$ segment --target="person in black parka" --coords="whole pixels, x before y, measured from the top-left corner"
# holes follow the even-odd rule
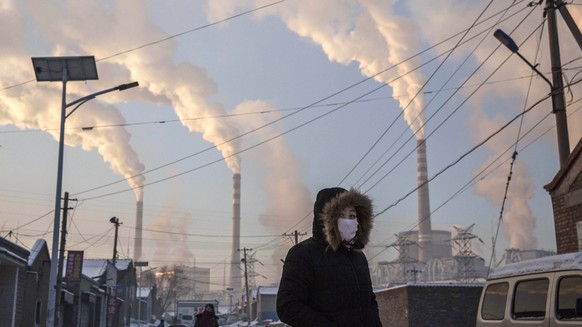
[[[195,315],[196,319],[195,322],[194,327],[218,327],[218,318],[215,314],[215,309],[213,304],[210,303],[205,305],[205,307],[204,311]]]
[[[373,222],[373,210],[372,201],[365,195],[354,189],[349,191],[339,187],[322,189],[318,192],[314,206],[313,236],[293,246],[286,255],[277,297],[277,313],[282,322],[294,327],[326,326],[343,327],[381,327],[377,303],[372,288],[368,262],[362,250],[369,240]]]

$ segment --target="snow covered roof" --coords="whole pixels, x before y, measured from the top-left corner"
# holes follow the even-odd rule
[[[117,269],[121,271],[126,270],[127,270],[130,264],[131,262],[132,264],[132,259],[117,259],[115,265]]]
[[[152,288],[146,287],[141,287],[136,290],[136,296],[141,298],[145,298],[149,297],[149,296],[151,289]]]
[[[111,260],[108,259],[84,259],[83,264],[82,273],[90,278],[94,278],[100,276],[104,274],[107,266],[107,262]],[[120,259],[116,261],[116,266],[119,271],[127,270],[129,266],[132,261],[131,259]]]
[[[516,263],[508,264],[495,268],[491,274],[490,272],[488,279],[493,279],[516,275],[524,275],[542,272],[547,272],[573,270],[577,270],[582,271],[582,252],[577,252],[575,253],[570,253],[539,258],[521,261]]]
[[[372,290],[376,293],[400,288],[413,287],[430,287],[434,288],[439,287],[454,287],[458,288],[463,287],[483,287],[483,283],[478,282],[470,283],[466,283],[452,282],[448,283],[444,282],[434,283],[424,283],[426,282],[419,283],[415,283],[409,282],[411,283],[402,284],[393,286],[386,288],[376,289]]]
[[[31,250],[30,249],[30,254],[28,258],[28,266],[32,266],[40,252],[44,249],[48,254],[48,250],[46,240],[42,239],[37,239]]]
[[[87,276],[91,278],[99,277],[100,276],[104,274],[107,266],[107,259],[84,259],[83,262],[82,273]]]
[[[278,287],[266,287],[261,286],[258,288],[258,292],[261,294],[268,295],[276,295],[278,291]]]
[[[28,257],[30,254],[30,252],[24,248],[3,238],[0,238],[0,255],[2,259],[13,264],[22,265],[26,265],[28,262]]]

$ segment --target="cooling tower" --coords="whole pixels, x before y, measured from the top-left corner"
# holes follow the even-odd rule
[[[137,261],[141,258],[142,252],[142,242],[143,220],[143,201],[137,201],[136,219],[135,228],[134,251],[134,255],[133,260]]]
[[[232,258],[230,275],[231,279],[231,286],[234,290],[238,290],[242,289],[241,285],[240,254],[240,223],[241,219],[240,214],[240,204],[241,182],[241,175],[236,172],[233,176],[233,218],[232,251]]]
[[[417,152],[418,168],[418,229],[419,261],[426,262],[432,258],[432,237],[430,211],[430,206],[428,180],[426,149],[426,144],[424,139],[419,139],[418,144]]]

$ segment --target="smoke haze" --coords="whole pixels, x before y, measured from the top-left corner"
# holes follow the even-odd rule
[[[398,64],[410,56],[419,52],[421,42],[428,44],[435,43],[467,28],[487,5],[481,2],[471,3],[455,0],[432,2],[421,0],[402,1],[364,0],[356,1],[327,0],[287,2],[259,13],[260,17],[271,15],[279,16],[290,30],[320,45],[330,61],[347,65],[356,61],[363,76],[371,76],[398,63],[397,69],[375,76],[377,81],[389,84],[401,107],[404,111],[404,118],[418,139],[424,139],[423,117],[424,101],[422,94],[415,96],[426,79],[419,71],[408,73],[420,64],[417,59]],[[525,163],[518,163],[514,168],[514,175],[510,190],[511,197],[507,206],[503,224],[511,246],[530,249],[538,244],[533,234],[536,224],[536,219],[528,202],[533,196],[535,188]],[[467,128],[474,133],[474,138],[479,141],[506,121],[511,114],[504,116],[488,115],[482,104],[489,98],[502,98],[524,93],[528,86],[521,83],[515,83],[507,87],[493,89],[469,102],[481,109],[473,112]],[[494,176],[480,182],[475,189],[476,193],[488,199],[496,205],[500,205],[500,190],[504,189],[508,170],[498,170]],[[211,4],[208,10],[210,19],[223,18],[240,8],[252,5],[251,1],[224,1],[221,6]],[[455,50],[454,57],[474,56],[478,62],[484,61],[498,43],[492,36],[484,38],[489,47],[481,47],[473,53],[469,53],[466,47]],[[517,61],[495,76],[508,79],[532,73],[526,65]],[[495,153],[505,148],[515,140],[495,138],[488,147]],[[571,143],[575,144],[582,132],[579,124],[570,124]],[[492,4],[484,17],[497,13],[509,4]],[[575,42],[565,41],[563,45],[569,53],[578,53]],[[529,121],[537,121],[546,113],[538,111],[528,114]],[[547,86],[542,83],[533,87],[540,94],[547,94]],[[582,9],[570,5],[573,18],[581,17]],[[494,69],[501,61],[494,60],[484,66],[486,71]],[[453,39],[436,49],[449,49],[457,40]],[[526,53],[534,50],[533,44],[521,50]],[[532,29],[536,26],[523,26],[523,30]],[[406,75],[394,82],[394,76]]]
[[[2,5],[4,28],[0,35],[3,44],[9,45],[0,50],[3,59],[0,64],[3,87],[17,84],[34,76],[27,49],[26,39],[15,36],[26,34],[25,29],[34,26],[35,33],[31,39],[45,45],[46,52],[37,56],[53,56],[76,55],[89,53],[95,56],[100,80],[87,83],[72,82],[67,84],[67,99],[75,99],[112,86],[136,80],[140,82],[140,88],[124,92],[113,92],[85,105],[67,120],[67,127],[78,126],[118,125],[126,122],[114,104],[125,102],[127,98],[153,103],[164,103],[173,107],[177,115],[189,131],[200,133],[204,139],[214,144],[226,159],[228,167],[235,173],[240,169],[237,155],[238,141],[226,142],[238,136],[238,132],[224,120],[195,120],[190,118],[220,115],[226,112],[222,105],[210,102],[208,98],[217,92],[217,87],[208,76],[205,70],[188,63],[175,63],[176,43],[171,41],[166,41],[163,47],[154,47],[138,53],[134,52],[99,61],[115,53],[127,50],[129,44],[141,44],[147,40],[163,38],[169,36],[158,27],[150,23],[147,12],[141,1],[119,1],[109,8],[99,1],[45,3],[32,1],[18,2],[3,1]],[[0,125],[12,124],[23,129],[37,129],[48,130],[57,140],[60,115],[60,83],[40,83],[26,85],[13,92],[9,90],[0,94]],[[123,128],[117,127],[83,132],[76,129],[66,129],[65,143],[70,146],[80,146],[87,151],[96,149],[113,170],[128,178],[131,187],[135,189],[137,201],[142,199],[140,186],[144,183],[144,177],[140,175],[145,169],[130,144],[131,135]],[[58,12],[69,18],[56,23],[50,20],[51,12]],[[21,6],[27,7],[30,16],[20,17]],[[92,12],[92,19],[88,21],[84,15],[88,12]]]
[[[279,137],[254,150],[249,160],[260,167],[262,174],[262,184],[266,208],[259,218],[260,223],[274,234],[279,234],[301,219],[300,215],[310,211],[312,200],[309,190],[302,181],[303,176],[302,163],[290,149],[284,137]],[[235,113],[242,114],[252,112],[271,112],[277,109],[274,105],[265,101],[256,100],[243,102],[236,108]],[[258,128],[268,122],[259,115],[243,115],[244,118],[239,122],[248,129]],[[280,129],[272,125],[261,129],[259,133],[253,135],[260,140],[267,139],[281,133]],[[273,259],[276,263],[286,255],[287,247],[278,247],[273,254]],[[277,117],[270,116],[268,120],[273,120]]]
[[[151,238],[155,241],[149,246],[146,245],[146,248],[153,248],[152,260],[168,263],[194,264],[195,255],[191,252],[189,238],[184,232],[188,230],[193,219],[192,215],[188,213],[180,212],[170,207],[166,207],[162,213],[149,225],[148,229],[157,231],[161,231],[161,233],[150,232]]]

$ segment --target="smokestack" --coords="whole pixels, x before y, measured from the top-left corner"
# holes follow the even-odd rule
[[[428,182],[426,147],[425,139],[420,139],[417,141],[418,181],[418,227],[419,257],[419,261],[426,262],[432,258],[432,238],[430,212],[430,206]]]
[[[137,261],[141,258],[142,252],[142,242],[143,220],[143,201],[137,201],[136,219],[135,228],[134,251],[134,257],[133,259]]]
[[[240,204],[241,182],[241,176],[238,172],[233,175],[233,212],[232,257],[230,277],[231,277],[231,287],[236,290],[241,290],[241,285],[240,254],[239,250],[240,248]]]

